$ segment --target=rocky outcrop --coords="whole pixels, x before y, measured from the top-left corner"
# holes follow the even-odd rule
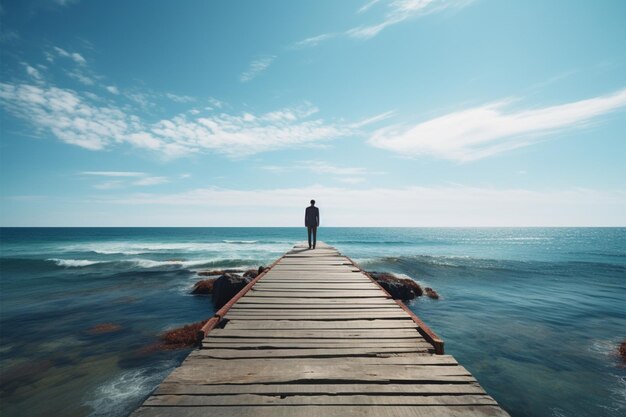
[[[390,273],[382,272],[368,272],[369,275],[395,299],[404,300],[410,300],[422,295],[423,291],[420,285],[411,279],[405,278],[400,278]]]
[[[213,289],[216,278],[212,278],[214,279],[201,280],[197,282],[192,290],[191,293],[195,295],[206,295],[211,294],[213,293]]]
[[[183,326],[166,332],[160,336],[160,343],[157,347],[161,350],[167,350],[187,348],[194,347],[197,342],[197,334],[202,327],[208,320],[203,321]]]
[[[429,287],[426,287],[424,290],[427,296],[432,299],[439,299],[439,295],[436,291]]]
[[[253,278],[227,273],[219,277],[213,284],[213,302],[216,309],[223,307],[227,302],[247,285]]]
[[[618,352],[624,362],[626,362],[626,340],[625,340],[619,345],[618,350]]]

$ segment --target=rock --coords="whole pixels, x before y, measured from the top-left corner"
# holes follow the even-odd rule
[[[93,334],[98,334],[109,333],[118,331],[122,329],[122,326],[119,325],[114,323],[102,323],[94,326],[87,330],[89,334],[90,333]]]
[[[432,299],[439,299],[439,295],[436,291],[429,287],[426,287],[424,290],[427,296]]]
[[[213,292],[213,287],[216,280],[216,278],[212,278],[214,279],[201,280],[195,283],[194,287],[191,292],[191,294],[199,295],[212,294]]]
[[[235,274],[225,273],[215,280],[213,287],[213,301],[216,309],[223,307],[226,303],[242,289],[253,279],[249,277],[243,277]]]
[[[622,341],[624,342],[621,342],[618,348],[618,352],[622,359],[622,360],[626,362],[626,340]]]
[[[243,270],[233,269],[226,269],[224,270],[214,270],[202,271],[198,272],[199,277],[200,276],[220,276],[227,273],[231,274],[234,273],[240,273],[244,272]]]
[[[160,336],[161,343],[158,347],[162,350],[167,350],[187,348],[194,347],[197,342],[197,334],[202,327],[208,320],[203,321],[183,326],[166,332]]]
[[[251,270],[248,270],[243,273],[243,277],[246,277],[254,279],[255,278],[258,276],[258,271],[254,269],[249,269]]]
[[[410,300],[422,295],[423,291],[419,284],[411,279],[395,277],[397,276],[389,273],[369,272],[367,273],[390,294],[394,299],[405,300]]]

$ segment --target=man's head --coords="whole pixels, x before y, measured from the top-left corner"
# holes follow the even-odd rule
[[[315,200],[311,200],[310,202],[311,206],[314,206],[315,204]]]

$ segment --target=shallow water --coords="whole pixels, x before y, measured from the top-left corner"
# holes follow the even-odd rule
[[[454,355],[512,416],[623,416],[626,412],[626,370],[615,353],[616,345],[626,337],[626,229],[536,228],[519,229],[395,228],[321,228],[319,238],[336,247],[369,270],[384,270],[406,275],[436,289],[443,298],[437,302],[423,297],[408,305],[446,341],[446,351]],[[208,318],[214,312],[210,298],[189,296],[188,292],[198,278],[195,272],[202,269],[255,267],[269,264],[306,235],[301,228],[51,228],[16,229],[0,228],[0,343],[2,414],[14,416],[62,415],[67,416],[124,416],[130,413],[188,352],[155,352],[148,348],[163,330]],[[105,322],[121,326],[118,331],[96,335],[88,329]]]

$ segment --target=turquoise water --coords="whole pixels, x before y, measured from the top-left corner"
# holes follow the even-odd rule
[[[384,270],[406,275],[425,285],[434,287],[443,298],[438,301],[419,298],[408,305],[446,341],[446,349],[474,374],[491,395],[513,416],[623,416],[626,412],[626,369],[614,352],[618,343],[626,338],[626,228],[512,228],[496,229],[418,228],[320,228],[319,237],[370,270]],[[228,267],[252,267],[269,264],[298,241],[306,239],[305,228],[1,228],[0,233],[0,346],[2,415],[13,416],[127,416],[172,369],[183,360],[188,351],[156,352],[148,348],[164,330],[211,316],[213,309],[210,298],[189,296],[198,270]],[[101,322],[119,325],[121,330],[99,335],[88,330]]]

